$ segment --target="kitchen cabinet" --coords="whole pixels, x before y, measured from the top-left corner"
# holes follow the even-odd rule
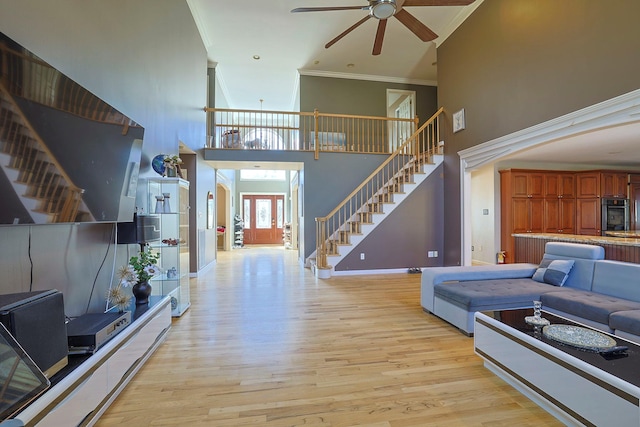
[[[544,198],[544,233],[575,234],[576,230],[575,224],[576,210],[576,200],[573,198]]]
[[[628,196],[628,186],[629,176],[627,173],[609,172],[602,172],[600,177],[601,187],[601,197],[606,198],[617,198],[626,199]]]
[[[640,229],[640,174],[630,174],[629,179],[629,188],[630,210],[630,230],[636,230]]]
[[[180,178],[162,177],[164,178],[149,178],[148,184],[149,210],[160,216],[160,241],[151,243],[149,247],[153,250],[160,253],[159,263],[163,273],[151,279],[152,295],[167,295],[171,296],[172,316],[179,317],[190,307],[189,276],[189,182]]]
[[[600,172],[580,172],[576,174],[576,198],[599,198],[601,193],[600,188]]]
[[[601,235],[601,203],[599,198],[586,198],[584,199],[576,199],[576,234],[583,235]]]
[[[544,191],[543,196],[546,198],[575,198],[576,191],[575,186],[575,173],[561,173],[549,172],[544,174]]]
[[[544,173],[514,171],[511,175],[511,179],[512,197],[525,197],[530,198],[539,197],[543,197],[544,191]]]
[[[512,201],[512,215],[513,233],[536,233],[543,232],[543,219],[544,199],[530,199],[514,198]]]
[[[501,190],[501,216],[502,220],[501,235],[501,246],[500,250],[505,252],[505,262],[513,262],[515,242],[512,233],[538,233],[544,231],[544,211],[545,173],[536,171],[512,170],[501,170],[500,174]]]

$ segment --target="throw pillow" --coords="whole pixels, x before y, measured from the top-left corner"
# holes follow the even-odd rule
[[[574,264],[574,260],[557,260],[543,259],[533,276],[532,279],[539,282],[550,284],[556,286],[563,286],[567,279],[570,271]]]

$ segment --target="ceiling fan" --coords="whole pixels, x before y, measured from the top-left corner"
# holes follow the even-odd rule
[[[404,9],[404,7],[421,6],[467,6],[476,0],[368,0],[369,6],[316,7],[305,7],[293,9],[291,13],[304,12],[333,11],[348,10],[364,10],[370,13],[326,44],[325,49],[330,47],[366,21],[372,17],[379,20],[372,53],[374,55],[378,55],[381,53],[385,30],[388,18],[395,17],[421,40],[425,42],[433,40],[439,36]]]

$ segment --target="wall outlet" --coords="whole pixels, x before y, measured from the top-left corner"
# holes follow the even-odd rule
[[[438,251],[428,251],[428,255],[427,253],[428,258],[434,258],[438,256]]]
[[[360,253],[360,260],[365,260],[365,253]]]

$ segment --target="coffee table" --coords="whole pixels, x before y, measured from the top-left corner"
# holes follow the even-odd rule
[[[533,314],[533,309],[518,309],[475,313],[474,338],[475,352],[485,360],[483,365],[567,425],[620,426],[640,425],[640,346],[610,334],[619,346],[628,346],[627,350],[621,354],[608,355],[563,344],[545,337],[541,328],[526,323],[524,318]],[[543,311],[542,315],[553,324],[565,324],[591,328]]]

